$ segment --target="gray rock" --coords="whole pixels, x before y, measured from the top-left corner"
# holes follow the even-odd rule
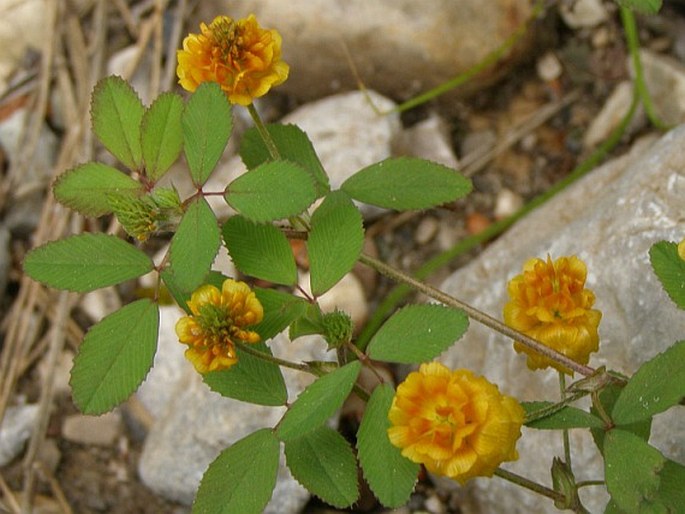
[[[685,122],[685,65],[672,58],[655,53],[643,48],[640,53],[645,80],[655,107],[656,112],[663,122],[669,125],[675,125]],[[629,64],[632,74],[635,74],[629,58]]]
[[[620,124],[621,120],[629,111],[633,96],[634,87],[632,81],[622,81],[616,86],[600,111],[591,123],[583,138],[583,143],[584,147],[590,149],[595,147],[607,139],[611,132]],[[642,105],[640,103],[627,129],[629,133],[634,132],[644,124],[646,119]]]
[[[5,415],[0,426],[0,466],[4,466],[17,456],[22,450],[25,443],[31,435],[32,427],[36,423],[40,409],[38,405],[22,405],[7,408]]]
[[[439,163],[455,169],[459,167],[459,163],[450,140],[449,127],[443,118],[434,113],[426,119],[403,131],[396,149],[396,153],[413,156]]]
[[[172,378],[162,379],[154,376],[159,371],[157,362],[146,383],[156,382],[157,386],[167,388],[171,393],[166,406],[153,424],[145,442],[139,465],[140,476],[147,486],[167,498],[187,504],[192,502],[204,471],[222,450],[260,428],[274,426],[284,413],[284,407],[262,407],[222,397],[208,388],[190,364],[182,356],[183,345],[179,344],[173,331],[173,324],[162,321],[159,353],[164,353],[171,348],[172,353],[178,354],[175,347],[179,347],[183,367]],[[275,514],[297,513],[309,499],[309,493],[293,479],[281,458],[277,484],[272,499],[264,512]],[[291,342],[282,334],[267,342],[275,355],[288,360],[298,361],[330,359],[324,341],[310,337]],[[291,402],[311,381],[311,377],[301,373],[283,370]],[[152,391],[142,392],[142,399],[146,402]]]
[[[410,97],[443,83],[480,62],[488,54],[500,46],[530,15],[532,2],[528,0],[462,0],[455,2],[444,0],[424,0],[420,2],[409,0],[379,0],[371,2],[360,0],[337,1],[333,0],[301,0],[285,2],[281,0],[214,0],[202,3],[201,16],[208,23],[218,13],[228,13],[236,19],[254,13],[262,26],[279,30],[283,38],[283,58],[291,67],[289,79],[275,90],[284,91],[303,101],[319,98],[344,90],[356,89],[357,85],[343,46],[347,47],[353,63],[366,86],[392,98]],[[516,58],[521,58],[532,41],[527,38],[515,53]],[[474,78],[473,88],[481,88],[489,78],[481,75]],[[506,62],[498,65],[498,71],[507,69]]]
[[[653,243],[662,240],[680,241],[683,236],[682,200],[685,187],[685,126],[680,126],[654,143],[636,144],[630,153],[602,166],[521,221],[495,242],[474,262],[452,275],[442,286],[445,291],[500,319],[506,296],[506,282],[520,271],[523,264],[530,257],[578,255],[588,266],[588,287],[596,293],[596,307],[603,312],[600,329],[600,351],[591,357],[590,366],[605,366],[630,375],[645,361],[683,337],[685,330],[685,315],[674,306],[663,291],[649,264],[648,250]],[[486,376],[504,392],[522,400],[555,399],[558,388],[556,373],[551,371],[532,372],[527,369],[524,356],[515,354],[509,340],[473,322],[464,338],[439,359],[452,368],[468,368]],[[551,503],[499,479],[477,479],[466,486],[475,498],[475,506],[464,512],[497,512],[505,503],[509,513],[538,513],[557,512]],[[526,429],[517,446],[521,459],[505,467],[543,483],[550,484],[549,471],[552,456],[561,454],[560,434]],[[685,426],[681,407],[655,417],[651,440],[669,457],[681,462],[685,459]],[[603,477],[601,461],[587,431],[575,430],[571,432],[574,466],[581,480]],[[607,497],[599,486],[582,489],[586,507],[593,512],[601,512]]]

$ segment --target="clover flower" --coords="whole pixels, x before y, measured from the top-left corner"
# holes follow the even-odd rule
[[[515,399],[501,394],[496,386],[467,370],[451,370],[436,361],[421,365],[418,371],[410,373],[398,387],[388,417],[392,425],[387,432],[392,444],[402,449],[402,455],[417,463],[421,463],[431,472],[452,478],[462,483],[476,476],[491,476],[502,462],[519,459],[515,444],[521,434],[520,430],[524,417],[524,411]]]
[[[193,293],[187,303],[192,315],[181,318],[176,325],[176,331],[180,342],[189,346],[185,353],[186,358],[191,361],[198,372],[202,373],[230,368],[237,360],[234,342],[257,343],[261,337],[254,331],[245,330],[245,327],[259,323],[263,317],[263,308],[252,290],[243,282],[226,279],[221,290],[211,285],[203,285]]]
[[[587,270],[585,264],[577,256],[562,257],[553,262],[549,256],[546,262],[538,258],[529,259],[525,264],[523,273],[513,278],[508,284],[509,301],[504,307],[504,320],[507,325],[525,334],[581,364],[588,364],[590,353],[597,351],[599,342],[598,327],[602,315],[600,311],[591,308],[596,300],[593,292],[585,288]],[[515,341],[514,347],[517,352],[527,354],[527,364],[530,369],[540,369],[550,366],[566,374],[573,375],[573,371]]]
[[[201,34],[191,34],[183,40],[183,49],[177,52],[178,63],[177,70],[180,85],[185,89],[192,92],[203,82],[216,82],[227,95],[231,103],[245,106],[251,104],[253,100],[266,94],[271,88],[284,82],[288,78],[289,66],[281,60],[281,35],[275,30],[261,29],[254,15],[250,15],[247,19],[235,20],[227,16],[218,16],[208,25],[201,23]]]

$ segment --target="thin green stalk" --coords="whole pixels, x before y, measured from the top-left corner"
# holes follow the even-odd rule
[[[563,445],[564,453],[565,463],[568,468],[568,470],[572,472],[570,445],[569,433],[568,429],[563,429],[562,432]],[[560,392],[561,400],[562,402],[567,398],[566,383],[565,374],[560,371],[558,372],[559,378]]]
[[[634,95],[630,108],[619,124],[602,144],[586,159],[582,162],[568,175],[545,192],[537,196],[509,217],[491,224],[483,231],[462,240],[450,249],[429,260],[416,271],[413,276],[419,280],[424,280],[439,269],[448,264],[459,256],[502,233],[517,221],[525,216],[596,167],[602,160],[618,143],[625,132],[635,112],[638,102],[638,96]],[[403,283],[394,287],[378,306],[360,334],[355,344],[364,351],[374,333],[379,329],[388,315],[395,310],[412,289]]]
[[[273,160],[280,160],[281,158],[280,154],[270,134],[266,128],[259,114],[254,105],[251,102],[247,107],[249,113],[252,118],[259,133],[269,152],[269,153]]]
[[[496,319],[462,301],[435,288],[417,280],[401,271],[391,267],[383,262],[365,254],[360,254],[359,261],[371,267],[380,273],[398,282],[403,282],[418,291],[446,305],[462,310],[471,318],[516,341],[538,353],[568,368],[585,376],[590,376],[596,373],[594,369],[576,362],[564,355],[522,333],[515,330]]]
[[[621,6],[620,11],[627,43],[635,74],[635,88],[644,107],[646,115],[652,124],[657,128],[661,130],[668,130],[670,127],[662,121],[657,114],[648,89],[646,84],[639,52],[640,47],[637,27],[634,14],[630,8]]]
[[[432,89],[401,104],[384,114],[395,112],[403,112],[425,103],[467,82],[480,73],[490,67],[494,65],[508,53],[511,49],[526,33],[531,22],[537,18],[544,9],[545,4],[544,0],[538,0],[534,6],[529,18],[497,48],[490,53],[483,59],[464,72]]]
[[[515,473],[505,470],[501,468],[497,468],[494,473],[494,475],[541,495],[545,496],[557,502],[565,502],[565,498],[563,494],[553,490]]]

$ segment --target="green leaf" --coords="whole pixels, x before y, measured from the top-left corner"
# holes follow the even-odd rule
[[[659,474],[660,480],[659,496],[663,503],[670,507],[670,512],[677,512],[685,506],[685,487],[682,486],[685,484],[685,466],[671,460],[667,459]]]
[[[351,448],[345,439],[337,432],[326,426],[322,426],[300,437],[286,441],[285,446],[285,453],[288,466],[294,478],[311,492],[329,504],[339,508],[345,508],[351,506],[359,497],[356,460]]]
[[[91,105],[91,118],[94,132],[105,147],[120,161],[131,170],[136,170],[140,168],[142,163],[142,154],[140,140],[140,128],[145,109],[137,94],[127,82],[118,76],[109,76],[99,81],[94,88]]]
[[[526,413],[526,418],[534,417],[533,421],[526,421],[525,425],[531,428],[542,429],[552,429],[591,428],[603,428],[604,425],[601,419],[590,413],[581,409],[569,406],[562,406],[560,407],[552,402],[540,401],[533,402],[522,402],[521,404]],[[543,417],[537,417],[541,414],[547,414]]]
[[[662,241],[653,245],[650,250],[650,258],[652,266],[664,289],[673,302],[681,309],[685,309],[685,261],[679,257],[676,244],[672,242]]]
[[[167,92],[160,95],[145,113],[142,120],[141,129],[141,140],[142,152],[146,175],[154,182],[163,176],[163,175],[178,158],[181,152],[183,143],[183,134],[181,120],[184,108],[183,101],[179,95]]]
[[[134,197],[144,192],[142,184],[122,172],[111,167],[97,162],[88,162],[67,171],[59,176],[53,186],[53,192],[57,200],[64,205],[86,216],[98,217],[112,212],[107,199],[108,195],[113,193],[124,195],[129,194]]]
[[[608,491],[617,507],[629,514],[633,513],[638,514],[649,512],[667,512],[658,494],[660,482],[659,473],[666,461],[660,452],[632,433],[617,429],[613,429],[606,434],[604,445],[605,469],[605,479]]]
[[[24,271],[30,277],[50,287],[78,292],[85,292],[117,284],[144,275],[154,268],[152,260],[140,250],[113,235],[87,233],[48,243],[29,252],[24,261]]]
[[[304,299],[296,297],[290,294],[273,289],[254,288],[254,291],[264,310],[264,318],[260,323],[251,328],[261,335],[262,340],[266,340],[275,336],[287,328],[295,320],[305,313],[309,304]]]
[[[405,504],[408,500],[416,482],[420,466],[401,455],[401,450],[390,443],[387,433],[390,423],[388,419],[388,413],[393,401],[394,391],[388,384],[382,384],[375,388],[366,407],[362,421],[357,434],[357,443],[358,457],[365,478],[371,489],[383,505],[389,508],[396,508]]]
[[[225,198],[228,204],[245,217],[256,222],[268,222],[298,215],[307,209],[317,197],[312,176],[299,165],[285,161],[272,161],[261,165],[249,171],[236,179],[227,186],[225,193]]]
[[[662,0],[616,0],[619,5],[626,8],[632,9],[645,14],[657,14],[661,8],[662,4]]]
[[[623,387],[616,384],[609,384],[600,391],[599,398],[605,412],[611,412],[615,403],[623,388]],[[650,436],[652,419],[648,418],[632,424],[620,426],[621,430],[630,432],[647,442]],[[590,429],[593,439],[601,452],[604,453],[604,440],[606,433],[605,429],[592,428]],[[590,409],[591,413],[599,417],[599,414],[593,405]]]
[[[87,332],[75,358],[70,380],[74,402],[84,414],[101,414],[112,409],[130,396],[143,381],[153,363],[158,334],[159,320],[159,306],[148,299],[141,299],[127,305],[104,318]]]
[[[382,361],[412,364],[430,361],[439,355],[449,347],[462,336],[468,327],[468,316],[462,311],[435,304],[408,305],[397,312],[379,329],[370,342],[368,348],[368,355],[373,359]]]
[[[231,217],[224,223],[222,232],[226,246],[235,265],[242,273],[278,284],[291,285],[295,284],[297,280],[297,269],[292,249],[285,235],[277,228],[270,224],[257,224],[241,216],[237,215]]]
[[[201,481],[192,509],[193,514],[261,514],[271,497],[275,486],[278,470],[280,451],[279,443],[271,430],[266,428],[257,431],[237,442],[225,450],[210,464]]]
[[[311,174],[316,184],[316,196],[321,197],[330,191],[329,180],[311,143],[305,132],[295,125],[267,124],[267,130],[271,136],[280,154],[281,158],[298,164]],[[257,129],[253,127],[246,132],[241,140],[240,156],[248,169],[252,169],[271,160],[270,153]]]
[[[685,340],[676,343],[667,350],[644,363],[630,379],[625,387],[621,392],[612,410],[612,419],[618,425],[630,424],[642,420],[647,419],[679,403],[685,396]]]
[[[220,233],[215,215],[204,198],[198,197],[189,204],[189,205],[171,241],[169,257],[170,265],[168,269],[173,276],[177,287],[186,292],[191,292],[200,286],[209,271],[218,251],[220,244]]]
[[[184,151],[193,182],[198,187],[204,184],[212,172],[223,153],[231,133],[233,124],[231,107],[225,95],[221,90],[218,84],[206,82],[200,85],[188,101],[182,116],[182,123]]]
[[[342,184],[341,189],[354,199],[365,203],[396,210],[425,209],[453,201],[468,194],[472,188],[471,181],[461,175],[456,171],[442,165],[421,159],[401,157],[402,158],[390,158],[362,169],[348,179]]]
[[[266,361],[236,348],[237,355],[239,359],[237,364],[225,370],[209,372],[203,375],[203,379],[211,389],[223,396],[259,405],[274,406],[284,405],[287,401],[287,392],[283,376],[278,365]],[[271,356],[271,352],[265,344],[261,343],[251,344],[250,348]]]
[[[325,330],[323,314],[318,303],[311,303],[300,317],[295,320],[290,327],[289,334],[289,338],[293,341],[299,337],[316,334],[324,334]]]
[[[364,232],[361,214],[347,195],[341,191],[336,191],[329,194],[313,214],[311,220],[311,229],[308,236],[307,245],[310,265],[311,289],[313,294],[317,296],[323,294],[340,280],[344,275],[350,271],[356,262],[361,252],[364,240]]]
[[[324,424],[342,404],[350,392],[361,369],[360,361],[354,361],[319,378],[305,389],[291,406],[282,419],[277,429],[277,437],[284,442],[304,435]]]

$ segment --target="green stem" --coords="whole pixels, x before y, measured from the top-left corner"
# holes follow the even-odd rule
[[[569,433],[568,429],[563,429],[562,432],[563,443],[565,463],[571,473],[572,471],[570,444]],[[560,371],[558,372],[559,380],[561,401],[563,402],[567,396],[565,374]]]
[[[605,430],[611,429],[614,425],[613,421],[607,413],[603,406],[599,397],[599,391],[592,391],[591,395],[592,403],[595,409],[605,425]]]
[[[662,121],[657,114],[648,89],[646,84],[639,52],[639,40],[637,27],[634,14],[630,8],[621,6],[620,11],[627,43],[635,74],[635,88],[644,107],[646,115],[652,124],[657,128],[661,130],[668,130],[669,126]]]
[[[544,0],[538,0],[534,6],[528,19],[523,23],[504,41],[505,42],[486,56],[486,57],[464,72],[432,89],[401,104],[384,114],[395,112],[403,112],[418,106],[431,100],[467,82],[480,73],[490,67],[494,65],[508,53],[511,49],[526,33],[531,22],[536,19],[543,10],[545,4]]]
[[[239,341],[234,341],[234,345],[239,349],[244,352],[268,362],[287,368],[309,373],[320,377],[322,373],[317,369],[305,364],[294,363],[294,362],[284,360],[267,353],[255,349],[246,344]]]
[[[398,282],[402,282],[422,293],[446,305],[462,310],[471,318],[516,341],[542,355],[585,376],[589,376],[595,373],[594,369],[576,362],[564,355],[550,348],[522,333],[515,330],[494,318],[464,302],[418,280],[388,265],[383,262],[365,254],[361,254],[358,260],[380,273]]]
[[[601,486],[605,485],[606,482],[603,480],[587,480],[585,481],[577,482],[576,487],[579,489],[583,487],[594,486]]]
[[[582,391],[569,396],[568,396],[562,401],[534,411],[527,413],[524,421],[524,425],[528,425],[535,421],[549,416],[561,410],[575,401],[589,394],[587,391]]]
[[[247,107],[248,111],[254,122],[257,129],[273,160],[280,160],[281,158],[280,153],[273,139],[267,129],[253,103],[250,103]]]
[[[448,264],[459,256],[502,233],[517,221],[525,216],[596,167],[608,153],[617,145],[627,128],[634,115],[638,102],[638,96],[634,95],[630,108],[619,124],[605,141],[586,159],[582,162],[568,175],[545,192],[537,196],[509,217],[491,224],[483,231],[462,240],[453,247],[429,260],[414,273],[414,277],[419,280],[424,280],[439,269]],[[411,288],[404,284],[394,287],[378,306],[357,339],[357,346],[364,351],[371,338],[383,323],[386,318],[410,292]]]
[[[542,485],[532,481],[515,473],[505,470],[501,468],[497,468],[494,473],[495,475],[519,486],[523,487],[541,495],[545,496],[557,502],[563,502],[566,500],[563,494],[548,488]]]

